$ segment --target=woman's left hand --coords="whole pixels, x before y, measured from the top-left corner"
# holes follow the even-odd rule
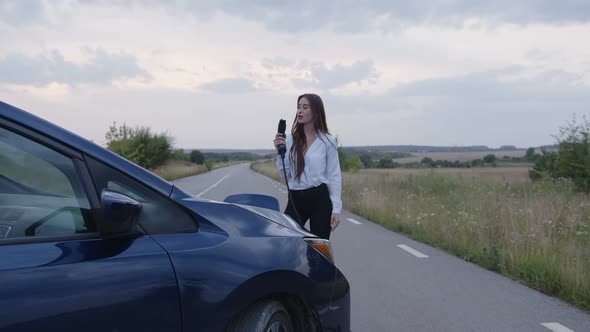
[[[331,231],[334,231],[337,227],[339,224],[341,220],[341,217],[339,213],[332,213],[331,218],[331,224],[330,222],[331,227]]]

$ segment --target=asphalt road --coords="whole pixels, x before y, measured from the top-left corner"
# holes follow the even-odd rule
[[[345,274],[351,286],[351,331],[521,331],[590,332],[590,315],[560,300],[543,294],[500,275],[464,261],[432,247],[412,240],[344,210],[341,225],[331,236],[337,266]],[[248,193],[264,194],[277,197],[283,211],[287,201],[286,186],[251,170],[248,164],[239,164],[173,182],[181,188],[201,198],[219,200],[233,194]]]

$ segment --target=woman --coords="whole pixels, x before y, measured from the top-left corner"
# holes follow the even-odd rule
[[[281,144],[286,144],[288,156],[285,161],[285,168],[290,190],[289,200],[285,212],[303,227],[309,218],[310,221],[310,229],[313,234],[328,240],[331,232],[340,224],[342,204],[341,197],[341,172],[339,162],[336,139],[329,134],[323,102],[319,96],[314,94],[305,94],[298,97],[297,113],[292,126],[291,134],[285,139],[278,133],[274,140],[275,147]],[[279,155],[277,162],[280,174],[284,177],[283,163]]]

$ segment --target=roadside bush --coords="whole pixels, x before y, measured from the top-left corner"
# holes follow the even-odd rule
[[[174,138],[166,133],[157,134],[152,132],[149,127],[140,127],[132,128],[124,124],[118,127],[115,121],[110,127],[105,136],[107,143],[107,148],[112,151],[137,164],[145,168],[153,168],[163,164],[171,157]]]
[[[208,160],[205,160],[204,165],[206,167],[207,171],[211,171],[213,169],[214,161],[210,159],[206,159]]]
[[[584,116],[579,122],[574,115],[573,120],[567,126],[560,128],[560,133],[558,138],[559,148],[558,152],[547,152],[543,151],[543,155],[537,160],[529,175],[532,180],[538,180],[543,178],[562,179],[567,179],[572,181],[578,191],[586,192],[590,192],[590,124]]]

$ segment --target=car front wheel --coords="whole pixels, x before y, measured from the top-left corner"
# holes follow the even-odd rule
[[[228,331],[233,332],[293,332],[293,326],[288,312],[280,302],[276,301],[267,301],[257,304],[236,318],[229,327]]]

